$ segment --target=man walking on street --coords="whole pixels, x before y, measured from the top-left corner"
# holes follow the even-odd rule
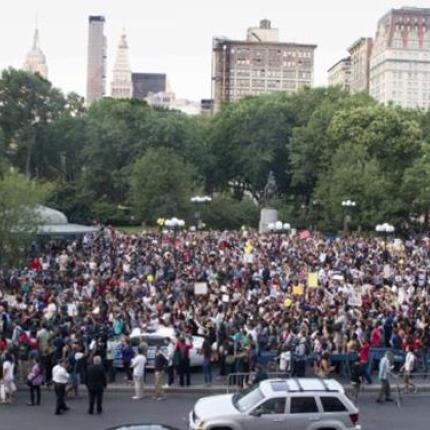
[[[86,384],[88,389],[89,395],[89,406],[88,413],[92,415],[94,412],[94,407],[95,401],[97,404],[97,413],[101,414],[102,412],[103,392],[107,385],[107,379],[105,370],[102,364],[101,356],[95,356],[93,359],[93,365],[89,366],[87,370],[87,379]]]
[[[133,376],[135,391],[135,396],[132,397],[133,400],[139,400],[143,398],[144,373],[145,373],[146,358],[143,354],[143,350],[140,346],[138,349],[138,354],[132,359],[131,363],[131,367],[133,370]]]
[[[379,366],[379,379],[381,382],[381,386],[379,395],[376,401],[378,403],[383,403],[383,399],[385,396],[385,401],[393,401],[391,397],[391,392],[389,379],[389,375],[393,367],[392,365],[393,357],[392,352],[388,351],[381,360]]]
[[[52,378],[54,385],[55,392],[56,398],[56,405],[55,414],[60,415],[69,409],[66,404],[65,401],[66,386],[68,382],[70,377],[69,373],[65,369],[67,364],[65,360],[61,360],[53,369],[52,374]]]
[[[157,346],[156,350],[155,361],[154,371],[155,385],[155,391],[154,400],[163,400],[164,398],[162,383],[163,383],[163,373],[168,363],[168,361],[158,346]]]

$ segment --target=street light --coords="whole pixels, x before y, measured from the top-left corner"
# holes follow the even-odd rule
[[[284,223],[281,221],[277,221],[275,222],[269,223],[267,227],[271,232],[280,233],[291,230],[291,225],[288,223]]]
[[[343,200],[341,204],[342,206],[345,210],[344,226],[344,230],[347,234],[348,230],[348,225],[351,221],[351,214],[347,213],[347,212],[351,210],[357,206],[357,203],[353,200],[347,199],[349,200]]]
[[[196,226],[197,230],[198,229],[204,224],[201,222],[201,213],[199,207],[211,202],[212,198],[209,196],[195,196],[190,199],[191,203],[195,204],[196,208],[194,216],[195,216]]]
[[[396,228],[392,225],[388,223],[382,223],[384,224],[380,224],[376,225],[375,230],[378,233],[380,233],[384,235],[384,258],[386,262],[388,258],[387,251],[387,241],[388,235],[394,233],[395,229]]]
[[[176,237],[176,235],[177,231],[178,231],[185,226],[185,222],[183,219],[179,219],[175,217],[171,218],[164,221],[164,226],[168,229],[172,230],[174,233],[174,237]]]

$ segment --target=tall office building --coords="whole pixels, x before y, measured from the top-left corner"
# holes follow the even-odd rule
[[[104,33],[104,28],[105,18],[102,16],[89,16],[89,23],[88,48],[87,81],[87,103],[89,104],[101,98],[105,95],[106,77],[106,39]]]
[[[113,71],[113,79],[111,85],[111,96],[115,98],[132,98],[132,74],[129,63],[128,52],[128,47],[125,32],[121,36],[120,41],[118,47],[116,60]]]
[[[25,60],[23,67],[24,70],[27,71],[40,74],[43,78],[48,79],[48,70],[46,62],[46,58],[43,52],[39,46],[39,32],[36,27],[33,39],[33,44],[32,48],[28,53]]]
[[[400,9],[392,9],[379,20],[370,63],[370,94],[379,101],[386,104],[392,102],[400,106],[413,108],[417,107],[430,108],[430,9],[405,7]]]
[[[263,94],[282,91],[292,92],[303,86],[312,86],[313,82],[314,53],[316,45],[280,42],[278,30],[271,27],[270,21],[262,20],[259,27],[253,27],[247,30],[247,40],[232,40],[225,38],[213,38],[212,83],[212,95],[216,110],[221,103],[237,101],[246,96]]]
[[[351,58],[351,68],[350,85],[351,93],[356,93],[364,91],[368,93],[369,89],[370,60],[373,46],[373,38],[366,38],[362,37],[355,42],[348,50]]]
[[[152,73],[132,73],[132,96],[137,99],[144,100],[151,93],[155,94],[167,91],[167,83],[166,74]],[[168,91],[169,93],[172,91]]]
[[[342,59],[333,66],[328,70],[328,82],[329,86],[340,86],[343,90],[350,91],[351,63],[351,57],[347,57]]]

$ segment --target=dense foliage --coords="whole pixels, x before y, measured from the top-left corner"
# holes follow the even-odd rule
[[[353,225],[372,230],[376,223],[387,221],[400,226],[411,225],[411,220],[426,219],[430,206],[429,188],[430,172],[430,112],[380,105],[366,94],[350,95],[338,88],[304,89],[293,95],[282,93],[245,99],[238,103],[225,106],[212,118],[189,117],[179,112],[149,108],[144,102],[105,98],[87,109],[77,94],[64,95],[39,76],[9,69],[3,72],[0,82],[0,175],[12,166],[29,178],[51,182],[55,187],[50,204],[65,212],[71,220],[88,222],[92,220],[120,224],[143,222],[153,224],[158,217],[181,216],[192,222],[194,213],[189,201],[193,193],[210,193],[215,199],[201,213],[211,227],[224,228],[258,224],[258,212],[269,171],[274,172],[278,188],[278,199],[273,203],[293,226],[315,225],[333,231],[340,229],[345,215],[341,202],[345,199],[353,199],[358,203],[351,216]]]

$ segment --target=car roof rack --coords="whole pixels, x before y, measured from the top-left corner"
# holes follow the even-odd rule
[[[324,379],[320,379],[321,382],[324,387],[326,392],[330,392],[331,391],[327,383]]]
[[[305,391],[304,390],[301,384],[300,383],[298,378],[295,378],[293,379],[295,383],[296,383],[299,388],[300,393],[301,392]]]

